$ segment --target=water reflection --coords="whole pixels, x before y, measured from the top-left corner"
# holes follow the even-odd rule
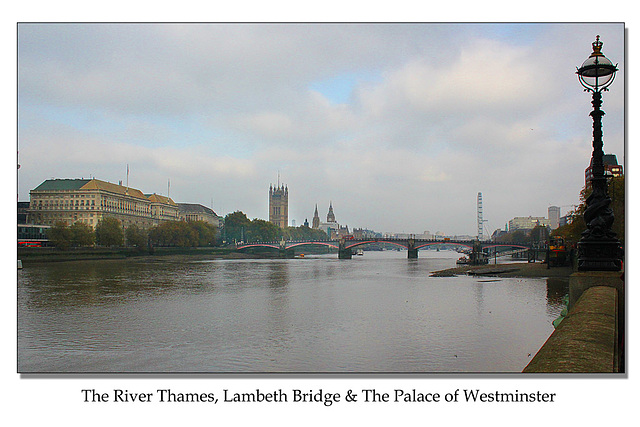
[[[405,252],[369,253],[349,261],[337,260],[333,254],[289,260],[218,260],[191,262],[107,261],[49,264],[27,267],[18,273],[18,368],[23,372],[469,372],[518,372],[528,363],[527,354],[536,352],[552,331],[551,321],[557,317],[567,285],[560,280],[461,277],[431,278],[429,272],[454,266],[458,253],[421,251],[419,259],[408,260]]]
[[[558,310],[562,310],[563,304],[563,298],[568,295],[569,289],[569,278],[547,278],[547,292],[546,296],[547,304],[547,312],[551,314],[552,313],[557,313]]]

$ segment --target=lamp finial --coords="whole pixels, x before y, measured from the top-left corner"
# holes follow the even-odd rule
[[[593,51],[590,57],[600,56],[604,56],[601,51],[603,44],[600,40],[600,36],[598,35],[597,34],[596,39],[592,44],[593,50]]]

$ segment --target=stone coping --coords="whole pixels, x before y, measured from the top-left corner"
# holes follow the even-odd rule
[[[594,286],[585,290],[576,304],[523,371],[525,373],[613,373],[618,372],[617,324],[618,308],[618,294],[615,288],[607,286]]]

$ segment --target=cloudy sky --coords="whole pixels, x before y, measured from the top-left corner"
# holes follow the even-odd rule
[[[340,224],[384,232],[476,234],[476,194],[483,192],[485,227],[491,232],[515,216],[546,216],[549,205],[560,206],[563,215],[577,202],[591,154],[591,98],[578,83],[574,70],[589,56],[595,36],[600,34],[605,55],[622,69],[603,100],[605,150],[624,162],[625,42],[623,24],[19,24],[18,29],[18,102],[19,200],[29,200],[29,191],[49,178],[96,178],[111,182],[126,181],[129,166],[129,185],[146,193],[168,194],[176,201],[211,205],[221,216],[239,209],[252,218],[268,219],[268,189],[278,178],[288,186],[290,221],[311,221],[316,203],[323,219],[331,201]]]

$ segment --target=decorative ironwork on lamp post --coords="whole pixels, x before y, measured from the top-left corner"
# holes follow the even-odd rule
[[[593,150],[591,162],[592,175],[591,184],[592,192],[586,201],[586,208],[584,214],[586,228],[578,245],[578,269],[585,271],[621,271],[621,256],[620,243],[611,227],[614,221],[613,211],[610,207],[611,200],[608,193],[603,157],[604,157],[602,133],[602,117],[605,113],[600,109],[602,102],[602,92],[607,91],[614,79],[618,68],[602,54],[602,43],[597,35],[596,40],[592,44],[593,52],[577,71],[578,78],[585,90],[592,93],[592,100],[593,110],[590,114],[593,119]]]

